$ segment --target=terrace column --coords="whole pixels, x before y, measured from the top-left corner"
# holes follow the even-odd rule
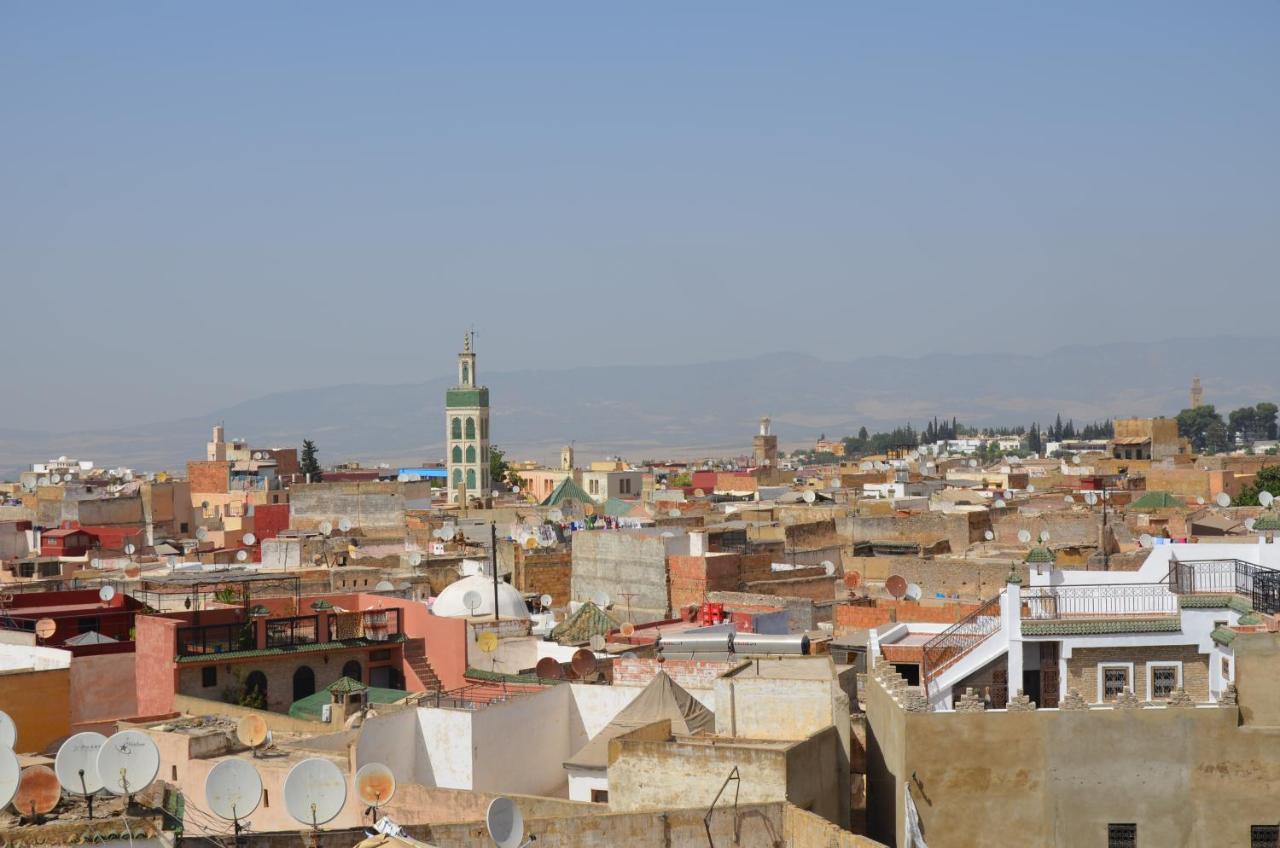
[[[1006,581],[1006,586],[1001,598],[1002,627],[1008,638],[1007,670],[1008,688],[1007,697],[1010,701],[1023,686],[1023,646],[1021,628],[1021,579],[1015,570],[1011,569]]]

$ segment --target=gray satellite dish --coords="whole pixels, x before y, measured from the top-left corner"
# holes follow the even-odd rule
[[[351,530],[352,526],[352,522],[346,517],[339,518],[338,526],[339,532],[345,533]]]
[[[85,797],[95,794],[103,788],[103,783],[97,771],[97,757],[102,746],[106,741],[106,737],[97,732],[82,732],[73,735],[66,740],[59,749],[55,759],[54,770],[60,785],[69,794]]]
[[[255,534],[250,532],[243,535],[242,540],[243,544],[247,546],[252,546],[257,543],[257,538]]]
[[[1264,490],[1259,493],[1258,496],[1259,503],[1265,508],[1269,508],[1274,501],[1274,497],[1272,493]]]
[[[1019,541],[1024,544],[1030,542],[1031,538],[1031,535],[1029,531],[1025,529],[1023,529],[1018,532],[1017,536]]]
[[[542,594],[539,599],[540,605],[542,609],[549,609],[554,599],[550,594]]]
[[[1252,532],[1254,528],[1255,520],[1254,518],[1247,518],[1244,523],[1246,530]]]
[[[1202,496],[1198,496],[1196,500],[1198,505],[1204,505],[1206,502],[1205,498]]]
[[[241,562],[245,562],[248,558],[248,552],[242,549],[236,552],[235,557],[236,561]]]
[[[1215,498],[1215,503],[1220,507],[1225,508],[1231,505],[1231,496],[1225,492],[1220,492]]]
[[[1077,465],[1081,465],[1081,458],[1078,454],[1074,454],[1072,458],[1073,464]]]
[[[1143,533],[1139,539],[1140,546],[1144,548],[1149,548],[1153,546],[1153,537],[1147,533]]]
[[[408,561],[411,566],[416,567],[420,565],[422,561],[422,554],[415,551],[409,555]]]
[[[333,531],[333,526],[331,522],[327,520],[325,520],[320,523],[318,528],[321,533],[326,536],[330,535]]]
[[[1068,504],[1072,504],[1076,501],[1073,496],[1069,494],[1064,496],[1064,502]]]
[[[608,607],[610,603],[610,596],[605,591],[596,591],[591,597],[592,602],[599,608],[604,609]]]
[[[814,492],[810,490],[806,490],[802,495],[804,502],[811,504],[816,501],[816,496]]]
[[[490,837],[498,848],[519,848],[523,839],[524,826],[522,813],[514,801],[505,797],[498,797],[491,802],[486,813],[486,824]]]
[[[379,592],[394,591],[395,589],[394,584],[386,580],[382,580],[375,585],[374,590]]]
[[[824,560],[821,564],[826,575],[830,576],[834,574],[835,570],[835,564],[829,560]]]
[[[14,748],[16,739],[16,726],[12,719],[7,713],[0,711],[0,747],[7,748]]]
[[[196,539],[200,541],[205,541],[208,537],[208,530],[204,527],[198,527],[195,533]]]
[[[1002,498],[997,498],[994,503],[994,507],[1002,509],[1007,506],[1006,501]]]
[[[968,465],[971,467],[977,467],[978,463],[977,458],[972,458],[968,460]]]
[[[101,569],[101,560],[98,558],[93,558],[90,562],[91,568],[96,569]]]
[[[136,551],[136,546],[131,543],[125,545],[124,550],[125,554],[132,556]]]
[[[479,592],[473,590],[469,590],[463,594],[462,602],[465,607],[474,615],[475,611],[482,605],[483,599]]]
[[[12,801],[16,794],[21,780],[21,769],[15,753],[7,747],[0,748],[0,808],[7,806]]]
[[[110,585],[105,585],[100,588],[98,595],[100,600],[104,603],[108,603],[115,597],[116,591],[114,587]]]
[[[553,509],[548,512],[547,516],[552,522],[557,522],[563,520],[563,512],[559,509]]]
[[[252,814],[259,806],[263,787],[261,777],[251,762],[233,757],[217,763],[207,775],[204,786],[207,807],[214,814],[223,819],[235,822]]]
[[[1039,534],[1039,540],[1044,543],[1050,539],[1050,534],[1048,530],[1042,530]]]
[[[159,770],[160,762],[159,751],[151,738],[138,730],[126,730],[115,734],[106,740],[99,751],[97,759],[97,769],[105,790],[115,795],[132,796],[143,790],[155,780]]]
[[[992,530],[988,530],[984,532],[984,537],[986,541],[992,541],[994,538],[994,534]]]
[[[1027,484],[1026,491],[1030,493],[1034,493],[1036,489],[1035,484]]]
[[[56,485],[62,481],[62,475],[55,473],[50,476],[51,482]]]
[[[286,810],[295,820],[316,829],[337,817],[345,804],[347,790],[345,778],[341,770],[330,760],[318,758],[309,758],[292,767],[285,780],[284,793]]]
[[[600,634],[593,634],[589,640],[589,645],[593,651],[601,651],[605,648],[606,642],[605,637]]]
[[[909,583],[906,590],[905,597],[910,600],[914,601],[918,601],[921,597],[923,593],[922,588],[917,584],[913,583]]]

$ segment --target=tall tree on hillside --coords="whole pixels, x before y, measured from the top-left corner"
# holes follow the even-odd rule
[[[1176,419],[1178,427],[1179,435],[1190,440],[1196,452],[1209,453],[1219,452],[1225,449],[1227,442],[1227,427],[1213,405],[1203,405],[1197,407],[1185,409],[1179,412]]]
[[[1264,402],[1252,407],[1242,407],[1229,413],[1227,427],[1229,437],[1233,440],[1239,437],[1242,441],[1249,442],[1276,438],[1277,426],[1277,405],[1272,403]]]
[[[1034,454],[1039,455],[1043,449],[1043,443],[1038,423],[1033,422],[1028,433],[1027,443],[1028,449]]]
[[[302,445],[302,451],[300,463],[300,470],[312,482],[320,482],[324,476],[317,458],[318,451],[314,442],[305,438]]]
[[[1241,490],[1240,494],[1232,500],[1235,506],[1254,506],[1261,505],[1258,496],[1263,491],[1269,492],[1280,499],[1280,465],[1269,465],[1261,468],[1254,477],[1253,483]]]

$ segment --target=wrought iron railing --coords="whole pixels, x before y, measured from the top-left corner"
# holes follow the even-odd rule
[[[926,687],[951,665],[1001,629],[1000,597],[998,596],[985,602],[972,612],[927,642],[922,648],[922,682]]]
[[[277,648],[316,643],[318,639],[318,616],[312,615],[268,620],[266,626],[266,648]]]
[[[1268,614],[1280,613],[1280,571],[1275,570],[1237,559],[1207,560],[1179,560],[1171,558],[1166,581],[1171,592],[1182,594],[1237,594],[1248,600],[1255,610]]]
[[[1150,584],[1081,584],[1023,588],[1021,595],[1021,619],[1037,621],[1081,618],[1156,617],[1172,616],[1178,613],[1177,596],[1163,583]]]

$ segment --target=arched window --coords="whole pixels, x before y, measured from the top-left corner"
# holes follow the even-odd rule
[[[363,683],[363,673],[361,664],[356,660],[353,659],[344,664],[342,671],[342,676],[358,681]]]
[[[469,417],[466,421],[466,432],[465,437],[468,439],[472,439],[476,438],[476,434],[475,419]]]
[[[466,463],[474,463],[476,460],[476,452],[474,446],[468,446],[466,450]]]
[[[474,469],[468,469],[466,474],[467,480],[467,486],[468,490],[476,490],[476,474]]]
[[[267,705],[267,676],[261,671],[253,671],[247,676],[244,687],[245,701],[260,701],[260,708],[265,709]]]
[[[453,439],[458,439],[462,438],[462,426],[461,419],[457,417],[452,419],[451,428],[451,435]]]
[[[461,487],[462,481],[462,469],[455,468],[453,472],[453,484],[455,488]]]
[[[309,666],[303,665],[296,670],[293,676],[293,701],[297,701],[310,696],[315,693],[315,675],[313,671]]]
[[[462,451],[460,446],[455,445],[452,449],[452,461],[457,464],[462,462]]]
[[[469,385],[469,369],[468,365],[464,363],[462,366],[462,385]]]

